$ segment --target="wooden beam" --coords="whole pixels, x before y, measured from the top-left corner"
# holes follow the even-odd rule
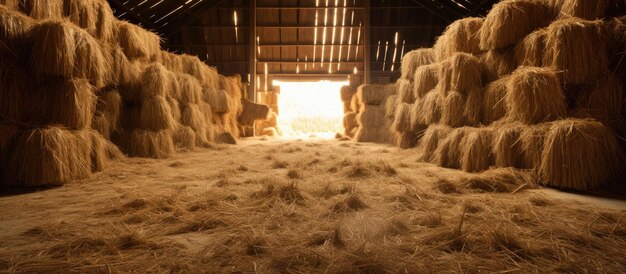
[[[252,102],[256,103],[258,101],[257,97],[256,86],[257,86],[256,79],[256,61],[257,57],[256,42],[256,11],[256,0],[249,0],[250,4],[249,9],[249,46],[248,50],[249,54],[249,58],[248,62],[249,68],[249,89],[252,94]],[[256,137],[256,127],[255,122],[253,122],[252,129],[252,135]]]
[[[224,0],[205,0],[200,4],[198,5],[190,11],[185,12],[176,16],[177,19],[170,22],[167,27],[159,29],[159,32],[163,34],[165,37],[169,37],[174,32],[179,29],[193,21],[203,14],[205,10],[210,9],[222,3]]]
[[[442,15],[439,11],[435,10],[438,8],[432,6],[429,1],[413,0],[413,2],[414,2],[426,9],[432,13],[436,15],[447,22],[452,22],[453,20],[452,18]],[[424,4],[423,2],[430,3],[428,4]]]

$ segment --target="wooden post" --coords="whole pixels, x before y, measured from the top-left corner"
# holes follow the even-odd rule
[[[371,79],[371,62],[370,58],[371,54],[370,39],[371,41],[370,34],[370,14],[371,10],[370,5],[370,0],[365,0],[364,19],[364,37],[363,41],[364,49],[364,59],[363,57],[364,64],[364,68],[363,83],[366,84],[370,83]]]
[[[256,62],[257,58],[256,31],[256,0],[250,0],[250,6],[249,11],[250,15],[249,25],[250,23],[249,32],[249,73],[250,77],[249,82],[249,90],[252,96],[252,101],[257,104],[256,77]],[[255,122],[253,124],[253,136],[256,136]]]

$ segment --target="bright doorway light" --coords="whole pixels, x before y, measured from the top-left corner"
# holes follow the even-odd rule
[[[343,128],[342,124],[343,116],[343,105],[340,95],[340,90],[342,86],[350,84],[348,81],[291,82],[273,80],[273,86],[280,86],[280,97],[278,101],[278,105],[279,113],[277,122],[282,131],[284,136],[291,137],[298,137],[314,135],[318,137],[332,138],[337,132],[341,132]]]

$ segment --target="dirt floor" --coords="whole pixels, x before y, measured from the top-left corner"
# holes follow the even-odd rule
[[[73,182],[62,187],[25,193],[5,192],[0,197],[0,272],[217,272],[300,273],[319,272],[346,273],[519,272],[618,273],[626,270],[626,209],[620,201],[610,206],[534,188],[531,174],[507,170],[495,170],[479,176],[415,161],[417,152],[389,146],[317,139],[294,140],[248,139],[235,146],[220,145],[213,148],[180,153],[168,160],[129,158],[86,180]]]

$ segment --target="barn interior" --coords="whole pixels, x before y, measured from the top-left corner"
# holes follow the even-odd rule
[[[626,115],[625,91],[626,1],[620,0],[7,0],[0,0],[0,273],[226,273],[622,273],[626,267]]]

